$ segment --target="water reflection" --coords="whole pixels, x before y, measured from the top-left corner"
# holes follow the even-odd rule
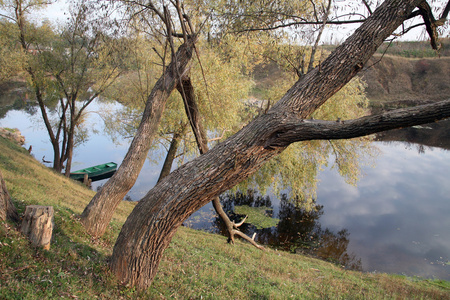
[[[448,150],[450,150],[450,119],[448,119],[432,123],[388,131],[379,133],[375,136],[377,141],[389,142],[398,141],[403,143],[412,149],[417,149],[418,153],[424,153],[428,150],[432,150],[432,147],[436,147]]]
[[[305,209],[301,199],[289,200],[286,194],[282,194],[280,199],[275,199],[273,204],[269,196],[261,196],[256,191],[248,190],[245,194],[240,192],[223,194],[220,198],[222,205],[232,221],[238,222],[246,216],[236,213],[236,207],[245,206],[266,208],[266,217],[279,219],[278,225],[267,228],[259,228],[254,224],[246,222],[239,229],[251,237],[256,232],[255,240],[259,243],[278,249],[292,252],[305,254],[321,258],[354,270],[362,270],[361,261],[354,254],[347,251],[350,233],[346,229],[342,229],[335,233],[328,228],[323,229],[319,221],[324,212],[323,206],[313,202],[313,209]],[[207,230],[227,235],[226,226],[219,217],[215,216],[212,221],[212,226]],[[201,227],[204,221],[201,217],[190,219],[184,224],[195,229]],[[203,210],[203,217],[208,217],[207,210]]]
[[[25,83],[17,82],[13,82],[9,83],[4,83],[0,85],[0,119],[2,119],[7,115],[8,111],[15,110],[19,110],[23,111],[32,116],[38,111],[38,107],[35,101],[30,101],[29,96],[29,91],[25,88]]]
[[[257,230],[249,224],[244,229],[250,235],[256,231],[258,241],[264,244],[270,244],[269,239],[278,233],[279,239],[278,247],[291,251],[308,253],[308,247],[315,251],[314,255],[344,264],[351,268],[367,271],[376,271],[450,280],[450,216],[450,186],[448,176],[450,165],[450,152],[441,148],[412,143],[395,142],[393,138],[385,142],[374,142],[381,152],[374,167],[365,167],[362,171],[364,175],[356,186],[348,185],[335,168],[327,167],[319,175],[319,182],[314,211],[308,213],[297,208],[283,198],[254,195],[248,199],[237,195],[235,204],[231,201],[223,201],[226,208],[233,211],[233,205],[256,205],[260,203],[273,211],[273,216],[281,220],[276,228]],[[213,222],[215,228],[218,222],[210,206],[205,206],[200,214],[208,216],[207,221],[201,222],[198,213],[193,215],[189,225],[197,229],[208,230]],[[433,136],[433,130],[417,128],[411,130],[424,130]]]
[[[449,256],[450,252],[450,207],[449,202],[450,188],[448,176],[450,165],[450,152],[436,148],[421,154],[399,142],[392,143],[376,143],[382,153],[377,161],[377,167],[363,170],[366,174],[355,187],[346,185],[338,174],[326,168],[320,175],[321,183],[318,190],[318,198],[325,208],[325,212],[321,219],[321,224],[333,230],[348,229],[351,234],[349,249],[360,257],[364,270],[404,274],[412,276],[433,277],[450,280]]]

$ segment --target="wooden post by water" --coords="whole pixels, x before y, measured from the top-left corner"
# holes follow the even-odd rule
[[[26,208],[21,228],[21,232],[28,236],[33,246],[42,247],[46,250],[50,250],[50,244],[52,235],[53,227],[54,210],[52,206],[47,206],[31,205],[26,207]]]
[[[83,184],[84,184],[88,187],[90,188],[92,183],[92,181],[90,178],[89,180],[88,173],[85,173],[84,175]]]

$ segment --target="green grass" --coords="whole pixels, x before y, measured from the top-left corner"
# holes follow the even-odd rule
[[[450,297],[450,289],[448,281],[407,278],[395,275],[364,273],[346,270],[330,263],[300,255],[273,250],[261,251],[243,242],[232,245],[227,244],[225,237],[184,228],[180,228],[165,254],[154,282],[150,289],[140,292],[120,284],[108,270],[107,263],[120,227],[135,204],[124,201],[120,206],[105,236],[95,240],[85,233],[77,218],[94,193],[80,184],[65,178],[43,166],[31,157],[28,152],[0,137],[0,166],[7,186],[15,204],[21,212],[30,204],[52,205],[55,209],[55,227],[50,251],[33,248],[12,223],[0,223],[0,299],[239,299],[445,299]]]
[[[381,54],[384,53],[392,55],[399,56],[407,58],[434,58],[440,56],[450,56],[450,51],[449,47],[450,43],[450,38],[440,38],[441,48],[438,52],[432,49],[429,41],[413,41],[397,42],[391,43],[387,42],[376,51]]]

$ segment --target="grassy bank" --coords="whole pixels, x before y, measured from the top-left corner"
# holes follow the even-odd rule
[[[100,239],[93,239],[84,232],[76,217],[81,212],[94,193],[81,185],[53,172],[36,161],[23,149],[0,137],[0,167],[14,202],[21,212],[28,204],[52,205],[55,209],[55,228],[51,247],[49,251],[31,248],[28,242],[17,230],[13,224],[0,223],[0,299],[51,299],[56,298],[87,299],[249,299],[391,299],[444,299],[450,297],[449,282],[414,279],[384,274],[370,274],[344,270],[338,266],[312,258],[273,250],[261,251],[243,243],[228,245],[223,237],[184,228],[180,228],[165,254],[155,281],[149,291],[139,292],[120,284],[108,270],[107,263],[120,227],[133,207],[133,203],[123,202],[105,236]]]

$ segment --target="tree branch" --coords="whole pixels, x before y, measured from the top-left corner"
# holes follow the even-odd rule
[[[166,21],[165,19],[165,15],[159,10],[158,10],[154,4],[150,1],[146,4],[141,3],[137,1],[132,1],[122,0],[122,2],[132,5],[143,7],[143,8],[140,12],[146,9],[148,9],[152,11],[164,22]]]
[[[181,9],[181,5],[179,1],[180,0],[172,1],[171,1],[172,3],[175,7],[177,11],[180,22],[181,30],[182,28],[182,36],[185,42],[187,42],[188,36],[188,35],[185,23],[183,21],[184,19],[183,14]]]
[[[437,29],[440,25],[443,25],[442,18],[438,21],[434,18],[430,5],[426,2],[428,1],[423,1],[418,7],[420,15],[422,15],[426,28],[427,32],[430,37],[430,43],[433,49],[438,50],[442,47],[438,39],[439,37]],[[442,15],[444,18],[444,15],[448,14],[449,4],[448,3]]]
[[[362,0],[363,3],[367,9],[370,15],[373,13],[373,12],[368,3],[366,0]]]
[[[235,223],[233,220],[233,227],[236,228],[236,229],[244,224],[248,217],[248,215],[246,215],[239,223]]]
[[[244,239],[251,243],[252,245],[261,250],[265,250],[266,249],[262,246],[256,243],[253,239],[246,235],[242,232],[238,230],[233,230],[235,231],[234,233]]]
[[[450,11],[450,1],[448,1],[446,6],[441,16],[439,21],[444,20],[446,20],[448,15]]]
[[[14,18],[7,15],[3,14],[0,13],[0,17],[6,18],[7,19],[15,23],[17,23],[17,20]]]
[[[315,54],[317,50],[319,43],[320,40],[324,30],[327,24],[329,13],[330,15],[332,1],[330,0],[328,2],[327,8],[325,9],[323,18],[322,22],[323,22],[321,26],[315,42],[313,48],[312,46],[311,53],[309,63],[307,70],[307,72],[308,72],[313,69],[315,59]]]
[[[285,147],[292,143],[301,141],[310,140],[347,139],[368,135],[387,130],[417,125],[425,124],[450,117],[450,99],[436,103],[408,108],[389,111],[381,114],[364,117],[352,120],[341,121],[305,120],[301,120],[293,118],[288,119],[275,130],[273,135],[264,143],[264,148],[269,149],[274,149],[278,147]]]
[[[302,25],[319,25],[323,24],[323,21],[308,21],[304,20],[306,21],[301,21],[293,22],[282,24],[266,27],[256,28],[248,28],[236,31],[234,32],[237,33],[249,32],[258,31],[269,31],[277,29],[295,26]],[[327,21],[327,24],[333,25],[337,25],[354,24],[362,23],[367,19],[359,19],[355,20],[351,20],[335,21],[329,20],[331,21]]]

